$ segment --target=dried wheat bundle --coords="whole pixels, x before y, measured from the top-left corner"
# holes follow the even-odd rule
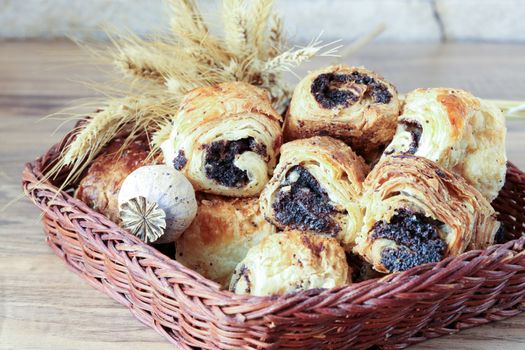
[[[170,122],[170,115],[180,102],[178,97],[167,94],[145,94],[134,96],[128,96],[116,99],[111,99],[96,112],[90,115],[86,121],[77,129],[75,139],[66,146],[59,160],[52,168],[47,170],[48,177],[59,173],[64,166],[72,168],[64,182],[64,186],[69,183],[75,181],[103,147],[121,131],[125,128],[129,135],[122,146],[122,150],[139,135],[150,134]]]
[[[197,87],[228,81],[243,81],[267,89],[277,110],[283,112],[290,96],[290,90],[283,78],[283,73],[316,56],[333,56],[338,48],[335,43],[324,44],[317,38],[308,45],[300,48],[287,48],[283,34],[281,20],[272,10],[274,0],[222,0],[222,19],[225,33],[220,37],[211,34],[194,0],[167,0],[170,16],[170,34],[150,39],[144,39],[132,34],[121,35],[112,39],[113,47],[109,51],[112,60],[133,86],[138,85],[142,89],[131,96],[109,98],[103,110],[94,114],[77,132],[76,139],[63,152],[57,164],[47,173],[51,176],[65,166],[70,166],[71,172],[67,182],[76,179],[88,163],[115,134],[124,127],[131,127],[135,131],[144,131],[151,136],[152,150],[156,152],[171,130],[170,118],[177,110],[179,102],[184,94]],[[129,141],[137,134],[132,131]]]

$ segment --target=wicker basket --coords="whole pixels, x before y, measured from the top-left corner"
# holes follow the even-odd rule
[[[256,297],[236,295],[220,289],[219,285],[174,261],[139,240],[65,191],[59,192],[54,184],[42,181],[42,170],[53,163],[60,151],[71,138],[71,134],[36,161],[27,164],[23,172],[23,187],[25,192],[43,212],[43,221],[48,243],[73,271],[129,309],[139,320],[153,328],[182,349],[365,349],[371,347],[400,348],[432,338],[457,332],[462,329],[513,316],[525,310],[525,174],[509,163],[506,185],[494,204],[506,229],[508,242],[482,251],[471,251],[435,264],[427,264],[407,271],[330,290],[311,290],[280,297]],[[60,175],[54,182],[61,182]]]

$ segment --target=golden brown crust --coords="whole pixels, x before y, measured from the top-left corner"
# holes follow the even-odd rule
[[[385,265],[383,253],[385,249],[398,249],[406,244],[391,238],[378,236],[376,231],[378,227],[385,227],[392,222],[394,216],[405,213],[412,224],[421,225],[425,229],[430,227],[440,235],[431,244],[445,244],[441,256],[458,255],[468,249],[483,249],[494,242],[494,237],[499,225],[495,218],[495,212],[486,199],[460,176],[446,170],[436,163],[422,157],[410,155],[393,155],[382,159],[370,173],[365,182],[361,202],[365,212],[363,227],[357,239],[354,251],[373,264],[375,269],[382,272],[390,272]],[[416,260],[424,260],[422,256],[416,255],[429,253],[422,249],[414,251]],[[427,244],[426,239],[418,236],[421,245]],[[407,234],[400,231],[392,234],[399,235]]]
[[[199,194],[197,215],[190,226],[177,241],[177,249],[176,260],[206,277],[227,287],[235,267],[245,256],[249,248],[256,244],[265,236],[275,233],[275,229],[270,223],[266,222],[261,214],[257,198],[229,198],[211,195]]]
[[[173,165],[187,176],[197,191],[236,197],[247,197],[258,195],[270,176],[275,165],[282,139],[281,116],[273,109],[267,92],[245,83],[237,82],[230,82],[196,89],[185,96],[178,114],[175,118],[173,130],[167,147],[171,147],[171,154],[175,155],[175,159],[168,159],[167,163]]]
[[[138,139],[127,145],[121,153],[120,152],[124,146],[124,139],[118,138],[110,143],[103,151],[92,163],[81,180],[78,187],[75,192],[75,196],[84,202],[93,209],[103,214],[116,223],[120,222],[118,206],[118,193],[122,183],[128,174],[143,165],[150,164],[152,161],[146,161],[149,151],[149,145],[145,139]]]
[[[363,159],[355,154],[352,149],[341,141],[327,136],[296,140],[283,145],[281,149],[281,157],[273,176],[261,194],[260,200],[261,208],[266,218],[281,229],[296,229],[312,233],[327,234],[337,237],[343,245],[350,247],[361,224],[362,218],[362,213],[357,201],[361,194],[363,182],[369,169]],[[324,209],[319,208],[324,205]]]
[[[384,146],[389,143],[395,132],[397,118],[399,114],[400,105],[395,87],[378,74],[361,67],[349,67],[345,65],[333,65],[310,73],[296,86],[285,122],[285,140],[291,140],[320,135],[328,135],[342,140],[350,145],[354,151],[371,161],[379,154]],[[322,84],[322,93],[315,90],[319,83],[319,79],[324,77],[333,77],[331,82]],[[341,78],[341,82],[333,82],[334,77],[351,77]],[[322,98],[332,98],[324,104]],[[364,83],[362,77],[368,77]]]
[[[506,130],[504,117],[498,107],[487,101],[482,100],[465,91],[459,89],[439,88],[417,89],[407,94],[402,113],[399,118],[396,133],[391,143],[385,151],[385,155],[396,153],[407,153],[425,157],[438,163],[442,166],[463,176],[469,183],[475,187],[490,201],[494,200],[504,183],[506,168],[506,161],[505,140]]]
[[[202,113],[207,115],[201,122],[206,123],[214,119],[223,119],[224,114],[238,114],[248,112],[246,111],[262,114],[273,120],[281,121],[281,117],[272,107],[268,93],[264,90],[256,87],[252,85],[240,82],[226,82],[217,85],[201,87],[193,90],[187,94],[181,104],[180,111],[197,115]]]
[[[256,245],[249,250],[245,258],[239,263],[231,280],[230,289],[239,294],[248,294],[260,296],[282,294],[315,288],[332,288],[344,285],[351,282],[350,278],[351,272],[347,263],[344,251],[335,239],[331,238],[308,234],[297,231],[286,231],[265,237]]]

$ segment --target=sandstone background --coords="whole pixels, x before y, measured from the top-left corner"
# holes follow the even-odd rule
[[[329,40],[342,38],[346,41],[350,41],[372,30],[382,23],[386,24],[386,29],[377,40],[385,42],[487,41],[525,42],[525,0],[276,0],[276,8],[284,17],[287,31],[294,42],[303,43],[323,32],[323,39]],[[162,0],[0,0],[0,39],[57,38],[67,36],[84,39],[106,39],[105,33],[99,28],[106,26],[128,29],[143,35],[168,28]],[[200,0],[201,9],[208,17],[216,11],[221,3],[216,0]]]

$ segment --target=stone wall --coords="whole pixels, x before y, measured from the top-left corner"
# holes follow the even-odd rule
[[[368,32],[382,24],[387,27],[377,40],[392,42],[433,42],[442,40],[457,41],[465,40],[482,41],[506,41],[525,42],[525,0],[276,0],[276,8],[284,17],[287,31],[294,42],[305,42],[323,32],[323,38],[328,40],[342,38],[348,42]],[[0,38],[52,38],[68,36],[80,38],[93,38],[100,39],[106,37],[100,27],[126,28],[143,35],[167,27],[167,20],[162,0],[0,0]],[[209,18],[221,7],[217,0],[200,0],[201,8]]]

